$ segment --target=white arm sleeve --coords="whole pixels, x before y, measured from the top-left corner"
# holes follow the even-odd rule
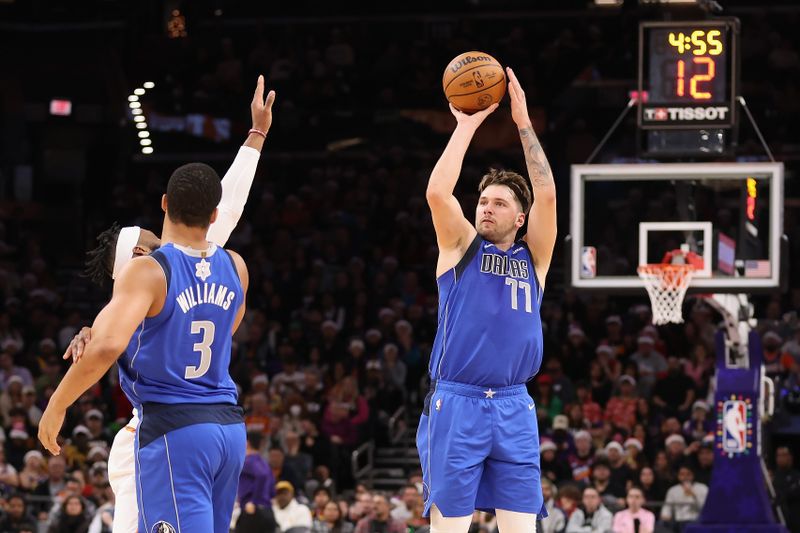
[[[258,150],[246,146],[242,146],[231,166],[222,180],[222,197],[218,207],[218,215],[216,221],[208,228],[207,239],[220,247],[224,246],[235,228],[242,214],[255,174],[260,155]]]

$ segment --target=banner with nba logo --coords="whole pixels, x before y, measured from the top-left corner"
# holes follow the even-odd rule
[[[722,455],[732,458],[742,454],[749,455],[753,445],[753,403],[750,397],[746,397],[741,395],[732,395],[727,399],[721,399],[716,403],[717,419],[716,447]]]

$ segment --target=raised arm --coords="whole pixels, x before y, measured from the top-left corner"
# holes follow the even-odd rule
[[[240,149],[233,163],[222,179],[223,194],[218,209],[218,215],[216,221],[208,228],[208,240],[220,246],[224,246],[238,223],[245,206],[255,174],[261,151],[267,134],[272,124],[272,106],[275,100],[275,91],[269,91],[265,101],[264,96],[264,76],[259,76],[256,89],[251,103],[252,129],[258,131],[249,133],[248,138]]]
[[[124,351],[137,328],[147,316],[153,316],[163,305],[165,294],[165,285],[163,272],[157,263],[148,257],[141,257],[133,260],[125,266],[115,281],[112,299],[98,314],[92,326],[92,338],[90,343],[86,344],[80,365],[72,365],[51,397],[39,425],[39,438],[45,448],[56,456],[60,450],[57,439],[67,408],[104,375]]]
[[[534,200],[528,216],[528,229],[524,238],[530,248],[539,282],[543,285],[550,266],[557,233],[556,194],[553,173],[533,128],[528,112],[525,94],[511,68],[507,68],[509,82],[508,89],[511,101],[512,117],[518,129],[525,156],[527,170],[532,187]]]
[[[432,171],[426,193],[426,198],[431,211],[439,249],[439,256],[436,273],[437,277],[456,265],[465,252],[476,233],[474,226],[466,219],[458,201],[453,194],[457,182],[460,174],[465,154],[475,132],[484,119],[498,107],[496,103],[488,108],[470,115],[464,114],[451,105],[450,108],[457,121],[457,125],[444,151]]]

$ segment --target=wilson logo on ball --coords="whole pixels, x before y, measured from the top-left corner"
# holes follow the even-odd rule
[[[485,62],[494,62],[495,60],[490,56],[467,56],[452,63],[451,66],[451,70],[455,73],[463,67],[474,63]]]

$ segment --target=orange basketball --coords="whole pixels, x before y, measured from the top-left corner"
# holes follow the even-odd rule
[[[501,100],[506,92],[506,80],[504,69],[496,59],[485,53],[477,51],[470,51],[456,56],[448,65],[443,74],[443,87],[445,95],[448,101],[461,111],[470,114],[488,107],[492,104]]]

